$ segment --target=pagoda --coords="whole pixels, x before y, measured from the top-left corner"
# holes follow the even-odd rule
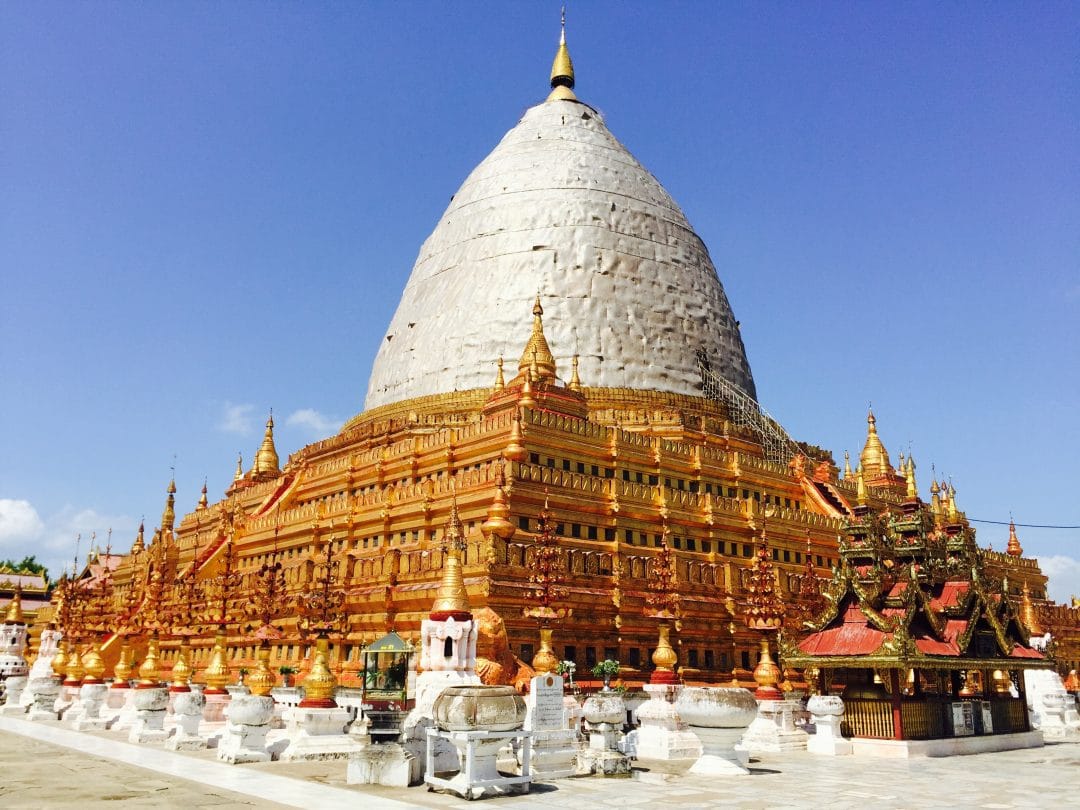
[[[1013,735],[1014,741],[994,743],[997,748],[1035,746],[1024,698],[1024,670],[1053,667],[1052,661],[1026,642],[1032,633],[1007,597],[1008,583],[987,573],[972,530],[962,521],[953,497],[944,512],[933,513],[917,496],[913,461],[906,468],[907,496],[897,509],[879,510],[868,505],[860,470],[858,503],[844,525],[839,548],[840,564],[821,595],[825,606],[805,623],[806,634],[786,633],[780,651],[786,664],[819,672],[818,693],[840,692],[844,702],[846,731],[856,739],[905,741],[950,740],[972,736]]]

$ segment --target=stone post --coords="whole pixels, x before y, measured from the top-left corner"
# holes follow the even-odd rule
[[[688,773],[705,776],[748,775],[749,754],[735,748],[744,730],[756,717],[757,703],[753,695],[748,689],[729,687],[685,687],[678,696],[675,706],[679,714],[701,741],[703,749],[702,753]]]
[[[808,737],[807,750],[812,753],[835,756],[842,755],[849,755],[853,753],[853,745],[851,741],[842,737],[841,724],[844,711],[843,701],[839,696],[829,695],[814,695],[809,699],[807,707],[812,716],[816,732]]]
[[[169,734],[164,729],[164,721],[169,699],[169,693],[166,687],[162,686],[142,686],[134,689],[134,705],[137,712],[127,740],[132,743],[147,743],[164,742]]]
[[[29,679],[27,675],[9,676],[5,682],[6,692],[5,703],[0,710],[0,714],[7,716],[20,716],[26,714],[27,708],[21,704],[22,694],[26,687]]]
[[[266,737],[274,711],[274,700],[271,696],[249,695],[236,695],[231,700],[226,710],[227,722],[217,748],[217,759],[232,764],[269,761],[271,757],[266,747]]]
[[[108,718],[101,717],[100,713],[108,692],[108,686],[103,683],[85,683],[80,689],[80,701],[82,708],[82,712],[72,724],[73,728],[78,731],[93,731],[106,729],[110,722]]]
[[[201,691],[177,692],[173,698],[173,708],[176,721],[174,734],[166,741],[165,747],[169,750],[177,751],[184,750],[201,750],[207,748],[207,742],[199,733],[200,722],[202,721],[205,698]]]

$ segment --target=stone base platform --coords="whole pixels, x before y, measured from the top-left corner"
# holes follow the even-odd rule
[[[1045,743],[1041,731],[1030,732],[916,741],[903,741],[855,738],[851,739],[856,757],[912,758],[917,757],[944,757],[1042,747]]]

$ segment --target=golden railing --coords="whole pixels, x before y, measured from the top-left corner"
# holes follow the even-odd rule
[[[842,724],[842,733],[846,736],[891,739],[893,735],[892,705],[890,701],[862,698],[844,698],[844,718]]]

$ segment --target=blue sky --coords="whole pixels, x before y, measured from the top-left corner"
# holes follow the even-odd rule
[[[179,506],[192,509],[205,476],[213,498],[231,481],[237,451],[250,463],[268,409],[274,407],[282,456],[328,434],[361,409],[371,363],[420,245],[459,184],[528,107],[542,100],[558,33],[558,3],[13,3],[0,9],[0,279],[0,557],[36,552],[55,567],[74,553],[75,533],[113,529],[125,550],[141,514],[156,525],[175,453]],[[582,99],[604,112],[609,127],[672,193],[707,244],[741,323],[761,400],[793,435],[842,453],[861,449],[869,401],[889,451],[914,451],[924,489],[933,464],[957,485],[959,505],[973,518],[1080,525],[1080,432],[1075,421],[1080,385],[1080,12],[1072,3],[596,3],[571,5],[567,34]],[[1053,573],[1052,594],[1080,593],[1080,531],[1020,529],[1021,541]],[[1005,528],[979,524],[979,541],[1004,548]]]

